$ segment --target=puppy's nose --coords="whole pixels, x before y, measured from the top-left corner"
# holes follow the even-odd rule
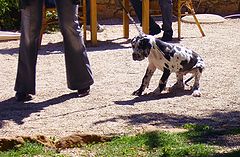
[[[135,60],[140,56],[138,54],[134,53],[132,54],[133,60]]]

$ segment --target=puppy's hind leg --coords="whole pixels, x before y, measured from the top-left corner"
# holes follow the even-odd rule
[[[170,92],[174,91],[175,90],[183,90],[184,88],[183,77],[183,73],[181,73],[177,72],[176,74],[177,82],[170,88]]]
[[[200,85],[199,85],[201,74],[202,76],[202,69],[201,68],[197,68],[195,73],[194,76],[195,74],[195,79],[193,87],[193,91],[192,96],[196,97],[200,97],[201,96]]]

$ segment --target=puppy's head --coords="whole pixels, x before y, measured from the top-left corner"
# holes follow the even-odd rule
[[[137,36],[132,39],[131,42],[132,47],[133,51],[132,56],[134,61],[135,60],[140,61],[146,58],[149,54],[152,47],[152,43],[153,37],[148,35],[144,35],[140,36]]]

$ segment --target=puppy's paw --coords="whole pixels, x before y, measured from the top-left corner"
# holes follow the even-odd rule
[[[192,94],[192,96],[197,97],[201,97],[202,94],[201,94],[200,90],[194,90]]]
[[[137,96],[141,96],[143,91],[139,89],[135,91],[131,94]]]

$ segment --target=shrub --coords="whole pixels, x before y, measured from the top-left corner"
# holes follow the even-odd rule
[[[0,0],[0,30],[19,30],[20,26],[20,13],[18,0]]]

